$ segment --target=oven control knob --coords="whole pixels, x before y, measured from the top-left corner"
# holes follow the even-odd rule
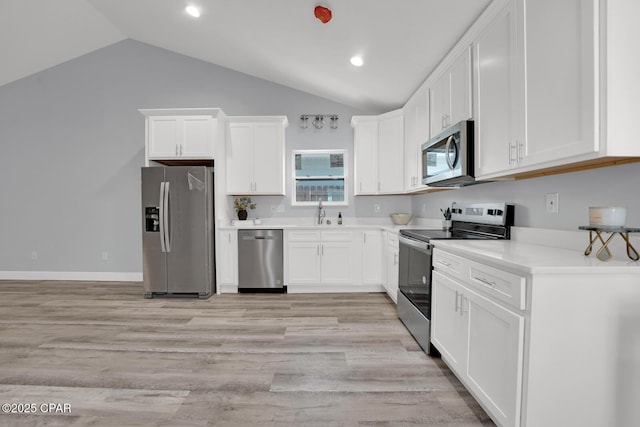
[[[422,283],[426,285],[427,284],[427,280],[426,276],[422,276]]]

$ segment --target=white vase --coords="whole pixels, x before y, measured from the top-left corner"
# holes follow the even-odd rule
[[[443,231],[450,231],[451,229],[452,224],[452,220],[443,220],[442,223],[442,227]]]

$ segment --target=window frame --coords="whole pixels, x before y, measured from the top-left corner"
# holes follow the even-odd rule
[[[343,156],[343,174],[338,176],[311,176],[305,178],[330,179],[338,178],[343,180],[344,186],[344,201],[322,201],[323,206],[349,206],[348,195],[348,150],[344,149],[299,149],[291,151],[291,183],[292,194],[291,199],[291,206],[305,207],[318,205],[318,201],[297,201],[297,182],[300,177],[296,177],[296,154],[325,154],[329,155],[334,154],[339,154]]]

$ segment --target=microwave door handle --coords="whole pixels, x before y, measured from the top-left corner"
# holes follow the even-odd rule
[[[451,145],[453,142],[453,135],[450,135],[447,140],[445,147],[445,157],[448,167],[452,170],[454,169],[454,165],[452,163],[450,159],[450,155]]]

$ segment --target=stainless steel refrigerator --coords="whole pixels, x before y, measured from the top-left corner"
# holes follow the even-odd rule
[[[215,290],[214,212],[213,168],[202,166],[168,166],[166,167],[142,167],[143,261],[143,282],[145,299],[156,296],[189,296],[208,298]]]

